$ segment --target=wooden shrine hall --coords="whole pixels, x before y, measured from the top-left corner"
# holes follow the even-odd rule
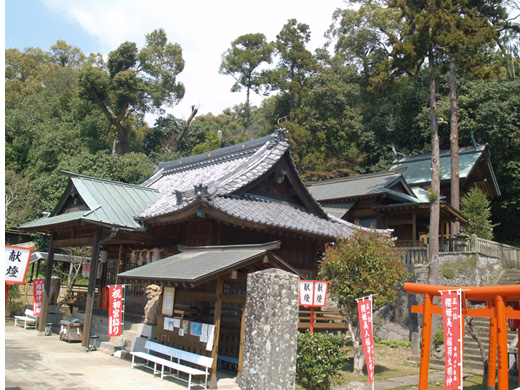
[[[247,273],[274,267],[294,273],[305,279],[315,279],[320,258],[326,246],[340,237],[347,237],[361,227],[327,214],[309,193],[296,170],[284,129],[280,129],[264,137],[206,153],[177,160],[159,163],[149,178],[139,186],[64,172],[69,178],[69,183],[57,205],[49,215],[22,225],[22,231],[45,234],[51,238],[43,302],[41,323],[45,324],[54,256],[62,248],[82,246],[92,247],[88,293],[86,298],[83,346],[88,347],[93,309],[101,306],[101,294],[105,286],[129,282],[125,299],[127,311],[142,315],[147,302],[146,289],[148,285],[156,283],[172,297],[173,313],[161,315],[157,325],[159,342],[172,344],[179,341],[178,331],[164,330],[164,320],[181,318],[213,326],[221,332],[214,337],[214,348],[210,354],[231,357],[235,363],[239,356],[240,331]],[[188,344],[189,336],[181,339]]]

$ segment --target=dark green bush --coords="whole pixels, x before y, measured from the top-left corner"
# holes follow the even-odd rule
[[[347,338],[343,335],[337,335],[329,333],[314,333],[307,332],[298,334],[297,361],[297,369],[296,378],[298,383],[304,388],[310,390],[328,390],[333,385],[341,384],[342,380],[339,371],[344,368],[347,361]]]
[[[440,329],[435,333],[434,340],[434,348],[437,349],[441,347],[444,343],[444,334],[442,329]]]

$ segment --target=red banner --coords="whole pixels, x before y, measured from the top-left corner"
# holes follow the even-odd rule
[[[361,337],[366,363],[367,361],[367,371],[370,385],[374,383],[374,353],[373,330],[372,307],[372,302],[370,298],[365,298],[357,301],[358,307],[359,322],[361,333]]]
[[[44,287],[44,285],[45,279],[34,279],[33,282],[33,315],[39,317],[41,312]]]
[[[124,286],[120,285],[113,286],[109,286],[109,307],[108,330],[108,336],[113,337],[122,336],[122,320],[124,308],[123,296],[123,292]]]
[[[462,341],[460,332],[461,328],[460,324],[461,318],[461,305],[460,292],[454,291],[441,292],[442,302],[444,338],[445,352],[445,389],[450,390],[460,388],[461,370]]]

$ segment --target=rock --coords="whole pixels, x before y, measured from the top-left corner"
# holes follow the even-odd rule
[[[364,390],[364,383],[358,381],[354,381],[347,384],[347,390]]]

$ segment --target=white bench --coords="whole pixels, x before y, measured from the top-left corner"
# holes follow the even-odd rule
[[[24,329],[32,328],[36,329],[36,324],[37,318],[34,314],[33,310],[29,309],[25,309],[25,315],[23,316],[15,316],[15,326],[17,326],[18,319],[19,320],[24,322]]]
[[[170,368],[170,374],[165,375],[188,382],[188,389],[191,389],[192,383],[192,376],[199,375],[205,376],[204,384],[199,385],[205,389],[209,388],[207,386],[209,373],[209,369],[212,365],[213,359],[209,357],[196,354],[153,342],[148,340],[145,345],[145,349],[149,352],[131,352],[132,356],[132,368],[135,368],[135,357],[154,363],[154,376],[158,372],[157,365],[161,366],[161,381],[164,377],[164,367]],[[188,380],[181,377],[179,371],[188,374]],[[152,354],[152,352],[158,353],[168,357],[170,360]],[[186,362],[201,367],[201,369],[185,365]],[[172,374],[173,369],[176,373]]]

